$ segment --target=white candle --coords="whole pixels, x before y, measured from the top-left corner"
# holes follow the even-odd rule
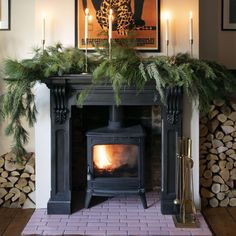
[[[165,19],[166,21],[165,20],[166,25],[165,29],[166,27],[166,33],[165,31],[166,35],[166,42],[170,41],[169,40],[169,15],[167,12],[166,15]]]
[[[45,33],[46,21],[46,17],[45,13],[43,13],[42,18],[42,40],[45,41]]]
[[[189,40],[192,41],[193,39],[193,15],[191,10],[189,13]]]
[[[88,25],[89,11],[87,7],[85,10],[85,42],[87,45],[88,33]]]
[[[109,44],[111,44],[112,34],[112,14],[113,12],[111,8],[109,13],[108,20],[108,40]]]

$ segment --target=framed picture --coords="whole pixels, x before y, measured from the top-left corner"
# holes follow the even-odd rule
[[[81,49],[85,49],[85,36],[87,33],[87,49],[94,49],[94,45],[101,43],[108,40],[109,20],[110,9],[112,9],[112,39],[117,41],[125,39],[131,35],[135,42],[136,47],[138,50],[153,51],[160,51],[160,0],[118,0],[114,1],[106,0],[75,0],[75,18],[76,23],[75,36],[76,46]],[[87,13],[87,21],[85,9]]]
[[[222,30],[236,30],[236,0],[222,0]]]
[[[10,30],[10,0],[0,0],[0,30]]]

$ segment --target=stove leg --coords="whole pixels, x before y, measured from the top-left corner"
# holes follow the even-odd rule
[[[92,193],[90,191],[88,192],[87,190],[86,194],[85,203],[85,208],[89,208],[89,205],[92,197]]]
[[[141,192],[139,193],[142,204],[144,209],[147,209],[147,204],[145,192]]]

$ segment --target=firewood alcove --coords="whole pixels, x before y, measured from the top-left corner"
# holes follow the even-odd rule
[[[72,168],[73,164],[72,159],[72,107],[75,107],[78,93],[87,88],[92,82],[91,75],[69,75],[60,77],[53,77],[42,81],[50,88],[51,138],[51,195],[48,203],[47,210],[48,214],[70,214],[73,212],[72,203]],[[121,107],[136,106],[152,106],[157,104],[161,106],[161,193],[161,209],[163,214],[174,214],[176,210],[173,201],[175,198],[175,180],[176,138],[181,136],[182,124],[182,90],[179,88],[171,88],[166,90],[166,105],[161,105],[160,96],[153,83],[145,86],[144,90],[138,93],[135,87],[124,88],[120,91]],[[84,102],[83,107],[92,106],[116,106],[113,89],[108,83],[103,85],[96,85],[89,93]],[[146,187],[142,186],[143,190]]]

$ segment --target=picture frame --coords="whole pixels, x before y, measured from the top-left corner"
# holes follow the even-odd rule
[[[112,7],[113,13],[112,36],[112,40],[119,41],[127,38],[131,35],[135,42],[135,49],[143,51],[151,51],[160,52],[161,47],[160,46],[160,0],[150,0],[146,1],[142,0],[129,0],[122,6],[117,6],[119,1],[117,0]],[[107,5],[110,1],[102,0],[75,0],[75,46],[82,49],[94,50],[96,45],[108,40],[108,16]],[[85,10],[87,7],[89,11],[89,15],[92,19],[88,21],[88,42],[85,46]]]
[[[222,30],[225,31],[235,31],[236,29],[236,0],[222,0]]]
[[[0,0],[0,30],[10,30],[10,7],[11,1],[9,0]]]

